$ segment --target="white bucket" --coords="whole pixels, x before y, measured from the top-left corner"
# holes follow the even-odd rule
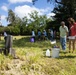
[[[52,48],[52,57],[54,58],[59,57],[59,54],[60,48]]]

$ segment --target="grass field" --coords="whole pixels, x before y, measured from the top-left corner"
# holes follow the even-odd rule
[[[0,75],[76,75],[76,53],[68,53],[68,48],[67,46],[67,51],[65,54],[61,49],[60,51],[59,58],[46,57],[45,54],[45,53],[47,49],[51,49],[52,45],[51,46],[50,41],[46,40],[48,41],[37,41],[34,43],[32,43],[28,40],[30,40],[30,37],[26,36],[13,36],[13,49],[15,49],[16,55],[19,58],[17,59],[13,59],[11,55],[6,56],[2,53],[1,55],[0,53]],[[1,40],[2,39],[0,42],[0,48],[3,48],[4,46],[4,41],[2,36]],[[57,42],[58,46],[60,44],[59,41]]]

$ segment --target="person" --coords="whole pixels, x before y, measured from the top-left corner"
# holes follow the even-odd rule
[[[7,34],[5,30],[4,33],[4,37],[5,43],[6,45],[7,35]]]
[[[61,24],[60,28],[59,26],[60,36],[60,41],[62,49],[65,53],[66,50],[66,42],[67,38],[66,40],[68,33],[68,27],[66,26],[64,21],[62,21]]]
[[[51,38],[51,33],[49,28],[48,31],[47,36],[50,41]]]
[[[69,26],[70,29],[69,30],[70,31],[70,34],[68,38],[69,38],[69,54],[71,52],[71,49],[72,49],[72,54],[74,51],[75,50],[75,41],[76,41],[76,23],[75,20],[73,18],[68,18]],[[73,49],[72,48],[73,48]]]
[[[38,30],[38,40],[41,40],[41,32],[42,31]]]
[[[56,39],[56,30],[54,30],[53,38]]]
[[[35,33],[33,29],[32,30],[32,39],[33,37],[35,42]]]
[[[46,40],[47,38],[47,34],[46,30],[43,30],[42,36],[43,40]]]
[[[7,34],[5,30],[4,29],[4,34],[5,46],[4,54],[7,55],[7,51],[8,52],[6,48],[7,41],[6,43],[7,39]]]
[[[50,29],[51,33],[50,31],[51,35],[51,41],[53,41],[53,31],[54,30]]]

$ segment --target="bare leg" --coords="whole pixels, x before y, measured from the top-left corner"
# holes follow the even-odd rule
[[[75,38],[75,50],[76,48],[76,36]]]
[[[75,48],[75,39],[73,39],[72,42],[73,51],[71,52],[74,52]]]
[[[69,54],[71,50],[71,39],[69,39]]]

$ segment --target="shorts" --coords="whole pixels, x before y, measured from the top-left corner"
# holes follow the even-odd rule
[[[69,36],[68,39],[75,39],[76,37],[76,36]]]

